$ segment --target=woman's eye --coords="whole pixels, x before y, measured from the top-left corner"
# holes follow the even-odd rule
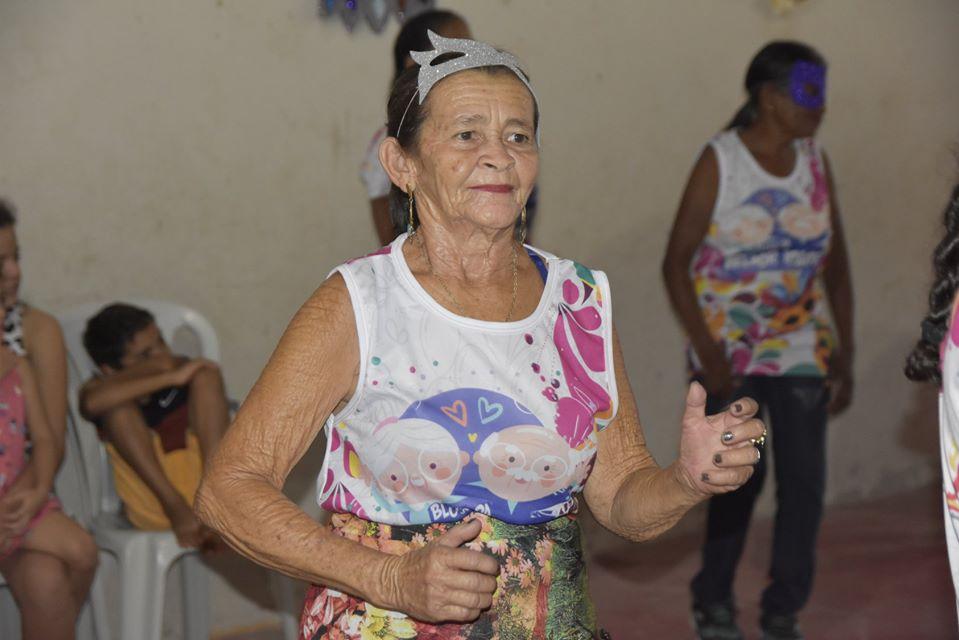
[[[513,143],[524,144],[529,142],[530,138],[528,135],[521,133],[514,133],[509,136],[508,140]]]
[[[463,141],[468,141],[473,139],[473,131],[463,131],[456,134],[456,139]]]

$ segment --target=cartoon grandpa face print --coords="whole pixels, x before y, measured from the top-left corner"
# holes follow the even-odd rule
[[[801,240],[806,241],[821,237],[829,230],[830,222],[828,210],[816,211],[810,207],[799,203],[794,203],[785,207],[780,214],[780,221],[784,230],[793,236]]]
[[[564,439],[553,432],[539,426],[519,425],[491,434],[473,456],[480,478],[491,493],[507,501],[522,502],[537,500],[557,491],[571,479],[574,466],[570,459],[571,449]]]

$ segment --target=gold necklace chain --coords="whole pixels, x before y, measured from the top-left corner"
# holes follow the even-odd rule
[[[457,309],[460,315],[466,315],[464,306],[458,300],[454,295],[448,286],[444,278],[435,272],[429,255],[425,247],[425,243],[421,235],[418,244],[421,252],[429,267],[430,273],[440,284],[445,294]],[[511,303],[504,322],[510,322],[514,313],[517,295],[518,283],[517,253],[515,243],[511,243],[512,253],[511,257],[512,279]]]

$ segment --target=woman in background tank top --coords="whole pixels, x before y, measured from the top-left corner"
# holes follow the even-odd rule
[[[766,639],[801,639],[795,616],[807,601],[812,586],[815,542],[822,510],[825,475],[826,414],[841,411],[850,402],[852,387],[852,296],[846,249],[827,159],[814,136],[824,115],[826,66],[821,56],[806,44],[774,41],[762,49],[751,62],[745,83],[750,98],[728,127],[707,144],[692,172],[673,227],[664,266],[667,289],[688,337],[690,375],[705,382],[712,411],[745,394],[758,400],[768,414],[774,452],[778,499],[769,587],[763,592],[761,625]],[[763,484],[765,465],[761,463],[752,479],[739,491],[711,499],[702,569],[692,582],[694,622],[700,638],[732,640],[743,637],[735,621],[732,585],[753,508]],[[823,297],[828,298],[836,322],[835,333],[827,319]]]
[[[431,30],[444,37],[457,38],[471,38],[470,30],[465,20],[454,12],[443,10],[427,10],[415,15],[404,23],[394,43],[393,50],[394,73],[390,83],[391,88],[399,74],[414,64],[409,52],[427,50],[432,47],[426,33]],[[384,123],[374,133],[367,147],[360,169],[360,176],[368,195],[373,222],[380,246],[389,245],[403,229],[404,221],[392,219],[389,207],[389,195],[392,184],[379,159],[379,146],[387,136],[387,128]]]

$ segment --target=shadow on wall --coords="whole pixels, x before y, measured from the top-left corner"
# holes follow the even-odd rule
[[[915,472],[925,478],[938,478],[940,474],[940,444],[939,440],[938,387],[932,383],[915,383],[907,379],[903,371],[906,360],[914,345],[917,335],[911,335],[903,340],[896,340],[890,344],[905,345],[904,349],[888,349],[883,358],[884,363],[892,360],[891,369],[900,383],[907,385],[907,394],[900,423],[896,429],[896,442],[902,450],[917,455],[921,462]]]
[[[940,450],[938,422],[938,389],[931,383],[921,384],[909,382],[903,375],[904,380],[912,386],[909,403],[897,431],[897,442],[904,450],[921,455],[923,468],[932,476],[939,476]]]
[[[906,378],[903,371],[906,356],[914,343],[916,336],[912,331],[899,330],[891,331],[886,327],[867,326],[860,333],[859,341],[874,345],[869,359],[857,363],[853,403],[848,412],[829,422],[827,504],[853,504],[867,498],[880,498],[935,483],[939,477],[939,463],[937,391],[934,386],[914,383]]]

